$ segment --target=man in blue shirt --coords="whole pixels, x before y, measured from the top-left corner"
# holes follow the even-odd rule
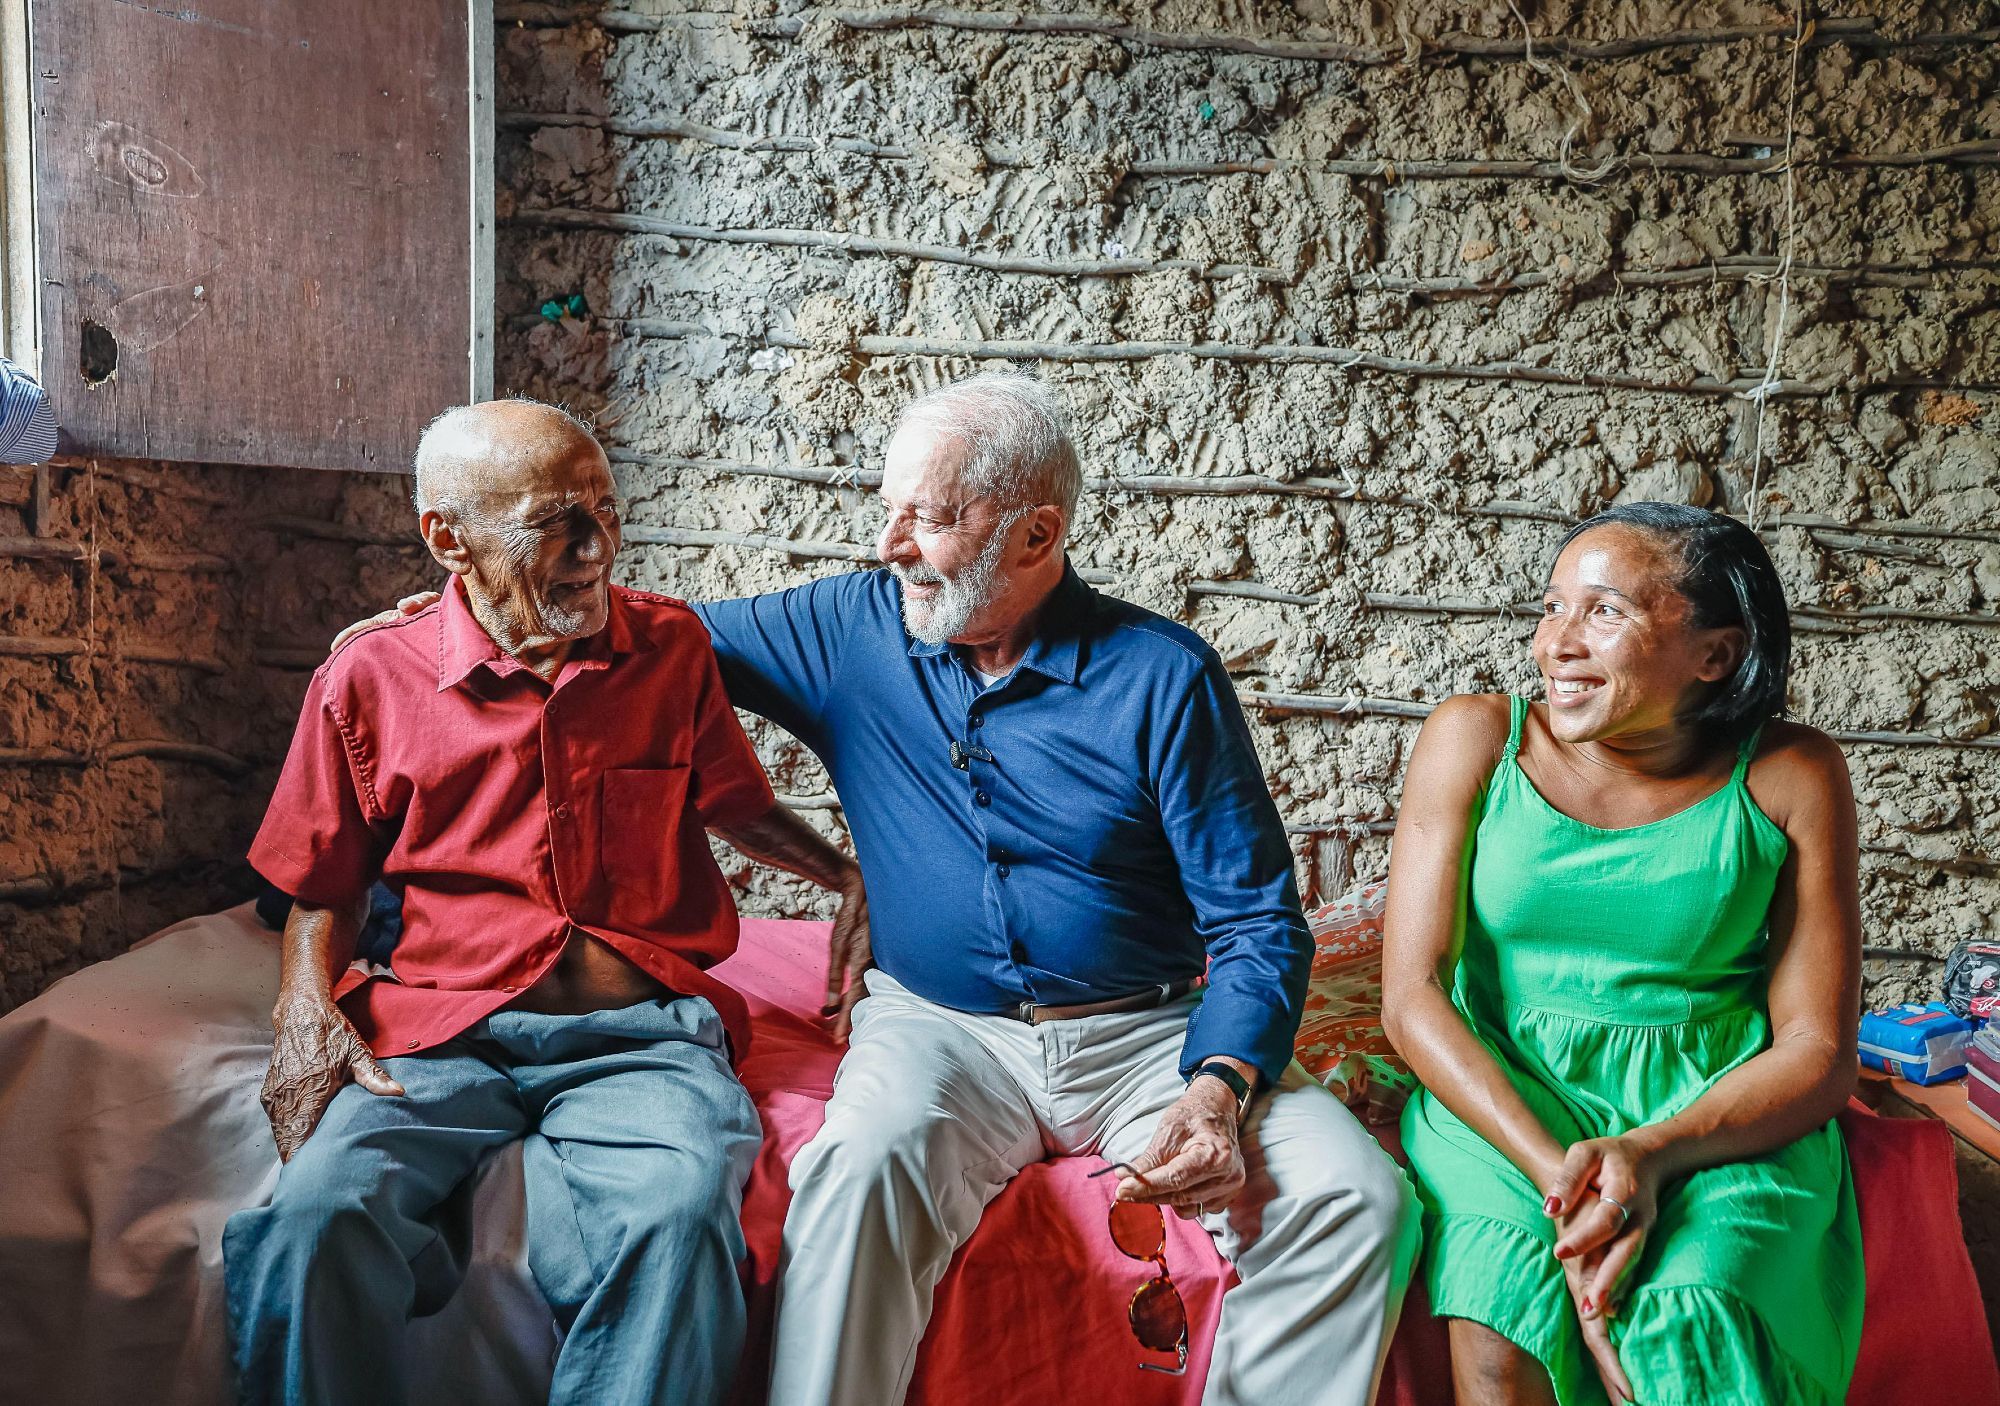
[[[1220,658],[1192,631],[1085,585],[1063,553],[1082,478],[1055,396],[1030,376],[990,373],[935,391],[907,409],[887,450],[878,554],[889,570],[852,573],[769,595],[702,607],[732,701],[782,724],[822,758],[838,791],[865,881],[873,952],[835,952],[832,981],[853,1028],[823,1129],[793,1162],[770,1399],[788,1406],[883,1406],[903,1400],[937,1281],[991,1198],[1024,1166],[1048,1155],[1096,1155],[1122,1167],[1117,1197],[1200,1217],[1243,1280],[1225,1296],[1204,1399],[1207,1403],[1368,1403],[1416,1250],[1416,1231],[1405,1180],[1353,1117],[1290,1058],[1313,948],[1297,899],[1288,844]],[[1134,1306],[1134,1326],[1154,1333],[1175,1305]]]

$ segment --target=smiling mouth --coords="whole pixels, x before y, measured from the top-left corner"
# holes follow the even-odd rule
[[[1549,687],[1552,695],[1560,699],[1577,700],[1596,692],[1604,686],[1601,680],[1549,679]]]

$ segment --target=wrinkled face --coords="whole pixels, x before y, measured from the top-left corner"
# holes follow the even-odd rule
[[[585,638],[604,628],[608,620],[611,566],[621,544],[621,519],[615,484],[603,452],[593,443],[579,437],[554,440],[546,453],[522,455],[513,470],[482,493],[477,511],[461,525],[460,535],[474,566],[467,582],[529,642]]]
[[[917,426],[899,434],[889,443],[880,495],[884,519],[875,550],[900,583],[906,627],[913,637],[933,646],[978,633],[992,607],[1014,586],[1013,538],[1026,510],[1003,510],[989,497],[968,495],[960,483],[959,466],[965,453],[959,442]]]
[[[1736,628],[1698,629],[1691,624],[1692,608],[1677,586],[1681,565],[1674,547],[1639,529],[1612,523],[1581,535],[1562,551],[1551,574],[1532,648],[1545,683],[1551,731],[1562,741],[1579,742],[1673,730],[1678,714],[1695,693],[1730,674],[1741,651],[1742,632]]]

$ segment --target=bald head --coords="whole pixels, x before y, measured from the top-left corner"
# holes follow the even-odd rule
[[[530,484],[545,477],[551,464],[579,455],[603,457],[592,431],[583,421],[563,408],[524,397],[457,406],[438,415],[423,431],[415,458],[415,505],[419,515],[434,511],[452,522],[488,513],[494,500],[515,496]]]
[[[603,629],[610,609],[610,572],[622,539],[617,491],[607,458],[587,426],[561,408],[522,398],[457,407],[439,416],[423,431],[415,461],[415,492],[420,532],[436,560],[462,579],[473,612],[496,642],[515,654],[553,660],[565,643]]]

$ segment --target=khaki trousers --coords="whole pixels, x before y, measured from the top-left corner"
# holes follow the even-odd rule
[[[1020,1169],[1053,1153],[1130,1161],[1147,1147],[1160,1115],[1185,1091],[1177,1067],[1195,994],[1162,1008],[1031,1026],[1005,1017],[966,1014],[922,1000],[880,971],[871,971],[822,1130],[794,1159],[779,1288],[771,1396],[772,1406],[901,1406],[940,1277],[990,1201]],[[1415,1258],[1419,1231],[1413,1195],[1402,1172],[1342,1105],[1294,1063],[1274,1091],[1258,1100],[1242,1136],[1249,1185],[1232,1207],[1201,1218],[1242,1281],[1225,1294],[1203,1400],[1206,1406],[1369,1406]]]

